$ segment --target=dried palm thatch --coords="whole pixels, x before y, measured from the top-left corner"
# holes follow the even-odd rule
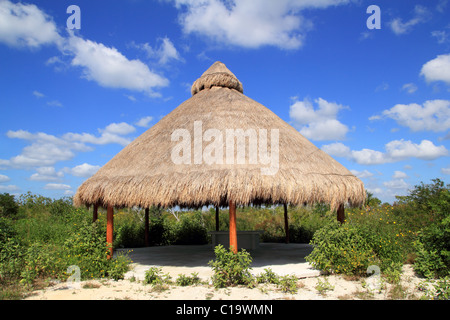
[[[90,178],[79,187],[74,197],[75,205],[107,204],[117,207],[139,206],[144,207],[156,206],[167,207],[175,206],[196,208],[206,205],[226,206],[230,200],[238,205],[287,203],[298,205],[320,202],[329,203],[332,210],[345,203],[355,206],[364,204],[365,194],[363,183],[344,167],[310,142],[297,131],[267,108],[244,95],[242,84],[221,62],[216,62],[193,84],[191,97],[127,146]],[[227,135],[232,129],[236,133],[240,128],[245,133],[257,133],[240,141],[236,139],[230,140]],[[278,159],[273,158],[270,165],[254,155],[266,149],[268,155],[275,155],[278,149]],[[235,148],[228,154],[236,157],[229,162],[226,158],[229,142]],[[246,146],[245,155],[238,160],[238,151],[243,142]],[[276,167],[270,174],[264,172],[269,166]],[[181,134],[188,134],[191,140],[185,142]],[[174,161],[174,157],[184,156],[183,161]],[[265,129],[267,134],[267,144],[262,138]],[[184,149],[180,147],[183,142],[190,148]],[[270,133],[278,131],[278,139]],[[256,136],[257,144],[251,143]],[[174,131],[179,133],[174,139]]]

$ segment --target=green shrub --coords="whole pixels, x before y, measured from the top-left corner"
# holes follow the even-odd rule
[[[338,222],[333,222],[316,232],[311,243],[314,247],[313,251],[305,258],[313,267],[330,273],[357,274],[364,274],[373,259],[375,255],[370,245],[367,241],[361,234],[360,230],[347,224],[340,225]]]
[[[10,193],[2,193],[4,194],[0,194],[0,217],[4,217],[15,218],[17,215],[19,207],[15,200],[14,196],[9,194]]]
[[[221,245],[217,245],[214,250],[216,258],[215,261],[210,261],[209,264],[212,268],[214,272],[212,279],[213,285],[218,288],[243,284],[244,285],[252,284],[253,278],[249,271],[252,259],[249,253],[244,249],[235,253],[230,249],[226,249]]]
[[[262,273],[259,275],[257,275],[256,280],[258,284],[268,283],[271,284],[279,284],[279,276],[275,273],[273,272],[271,268],[265,268],[263,273]]]
[[[281,290],[282,292],[287,293],[293,294],[297,293],[298,289],[297,284],[297,277],[293,275],[287,275],[279,277],[278,286]]]
[[[196,285],[201,283],[201,279],[198,277],[198,273],[194,273],[196,272],[192,273],[191,272],[191,276],[187,276],[183,274],[179,274],[177,279],[176,280],[176,284],[180,286],[185,286]]]
[[[177,223],[175,233],[176,231],[176,239],[175,244],[181,245],[186,244],[194,244],[199,245],[208,243],[208,231],[205,226],[202,216],[201,212],[196,211],[192,214],[185,214],[181,215],[180,221]]]
[[[24,249],[18,237],[16,232],[10,219],[0,217],[0,283],[7,283],[19,278],[21,269],[23,268],[23,261]]]
[[[428,278],[433,278],[449,276],[450,274],[450,212],[448,216],[441,221],[434,224],[419,233],[418,239],[415,243],[416,255],[414,266],[414,270],[420,274]]]
[[[94,278],[111,277],[119,280],[128,269],[129,259],[123,255],[119,255],[114,259],[108,259],[109,253],[109,246],[106,240],[106,236],[105,231],[98,221],[94,223],[85,222],[81,223],[71,236],[65,242],[63,248],[63,255],[62,259],[66,262],[66,267],[73,265],[80,267],[81,279],[85,280]]]
[[[164,274],[162,273],[162,269],[157,267],[151,267],[145,272],[145,276],[144,283],[146,284],[150,284],[154,286],[166,284],[170,284],[171,282],[171,276],[168,274]]]

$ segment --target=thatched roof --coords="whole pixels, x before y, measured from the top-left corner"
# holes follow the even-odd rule
[[[231,199],[238,205],[287,203],[298,205],[320,202],[330,203],[332,210],[345,203],[358,206],[364,203],[365,193],[363,183],[344,167],[310,142],[296,130],[267,108],[244,95],[241,82],[221,62],[216,62],[193,84],[191,97],[132,142],[79,187],[74,197],[75,205],[107,204],[119,207],[138,206],[142,207],[161,206],[199,207],[212,204],[226,207]],[[237,133],[248,133],[251,138],[240,141],[226,134]],[[245,150],[245,157],[238,159],[238,150]],[[184,139],[189,134],[190,140]],[[244,144],[247,149],[240,149]]]

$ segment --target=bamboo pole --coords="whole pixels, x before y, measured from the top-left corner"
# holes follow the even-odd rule
[[[236,206],[234,202],[230,200],[229,205],[229,243],[230,247],[234,253],[237,253],[238,249],[237,237],[236,222]]]

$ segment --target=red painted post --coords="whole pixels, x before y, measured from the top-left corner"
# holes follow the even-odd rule
[[[107,232],[106,237],[107,243],[109,247],[110,252],[108,255],[108,259],[111,259],[113,256],[113,240],[114,220],[114,208],[108,204],[107,209]]]
[[[234,202],[230,200],[229,205],[229,241],[230,247],[234,253],[237,253],[238,249],[237,237],[236,222],[236,206]]]

